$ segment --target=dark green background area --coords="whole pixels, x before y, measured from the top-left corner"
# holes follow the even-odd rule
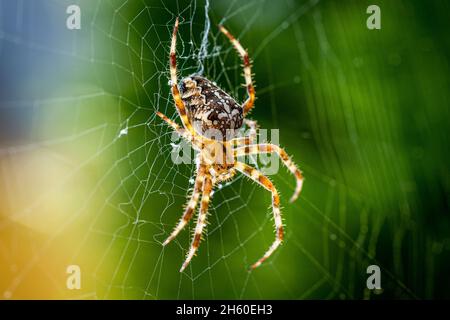
[[[207,233],[191,266],[182,275],[178,271],[190,242],[193,226],[163,250],[161,244],[181,215],[194,165],[174,165],[170,160],[170,129],[153,115],[157,109],[179,122],[169,93],[168,55],[171,29],[177,15],[182,18],[177,45],[180,78],[198,71],[198,59],[205,23],[204,1],[80,1],[84,26],[76,36],[79,60],[75,64],[74,79],[99,86],[116,104],[114,108],[100,98],[93,106],[78,105],[77,131],[81,132],[97,124],[108,123],[111,130],[105,133],[102,144],[112,146],[101,153],[91,171],[101,184],[83,206],[89,208],[80,223],[92,224],[91,214],[96,214],[94,227],[86,230],[88,240],[77,249],[76,257],[88,267],[93,289],[99,298],[172,298],[360,299],[364,298],[379,299],[449,298],[450,224],[448,205],[449,111],[450,6],[448,1],[329,1],[211,1],[208,55],[204,60],[204,74],[242,102],[245,97],[240,59],[215,26],[221,22],[244,44],[252,58],[257,97],[255,110],[250,115],[263,128],[280,130],[280,143],[301,167],[306,178],[303,191],[297,203],[289,204],[288,199],[294,187],[294,179],[283,169],[271,178],[280,190],[287,235],[285,242],[271,259],[256,271],[248,272],[247,267],[261,256],[274,238],[269,194],[243,177],[217,192],[212,200]],[[366,268],[373,263],[381,267],[382,291],[375,293],[366,289]],[[375,3],[381,8],[381,30],[368,30],[366,8]],[[83,251],[92,246],[99,251],[98,259],[83,256]],[[127,124],[128,136],[117,140],[116,133]]]

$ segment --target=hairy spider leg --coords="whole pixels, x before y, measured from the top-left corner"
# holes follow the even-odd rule
[[[268,259],[281,243],[283,241],[284,233],[281,214],[280,205],[280,201],[278,192],[273,184],[269,179],[256,169],[244,163],[240,162],[236,162],[235,167],[236,169],[272,193],[272,206],[274,221],[275,222],[276,236],[275,240],[263,256],[255,263],[251,267],[252,270],[259,266],[267,259]]]
[[[235,138],[231,140],[231,143],[236,146],[252,144],[256,140],[257,134],[257,121],[255,120],[244,119],[244,123],[249,127],[249,134],[248,136],[240,137]]]
[[[273,144],[256,144],[254,145],[250,145],[237,147],[234,151],[234,156],[237,157],[255,154],[270,153],[274,152],[281,158],[284,164],[295,177],[296,179],[296,188],[294,193],[289,202],[294,202],[298,197],[301,191],[303,184],[304,178],[301,171],[299,169],[284,150],[278,146]]]
[[[185,227],[192,217],[194,213],[200,196],[204,181],[205,177],[204,172],[205,174],[205,167],[200,165],[195,181],[194,189],[191,197],[187,204],[185,211],[181,219],[168,238],[163,242],[163,246],[165,246],[177,236],[181,230]]]
[[[190,262],[195,254],[199,246],[203,231],[206,224],[206,219],[210,198],[211,193],[213,185],[210,175],[205,175],[205,178],[203,186],[203,193],[201,201],[200,210],[195,230],[190,249],[184,262],[179,272],[183,272]]]
[[[181,136],[193,144],[193,148],[197,150],[201,150],[204,146],[201,136],[200,139],[196,139],[194,135],[193,137],[186,129],[182,128],[176,123],[165,115],[158,111],[157,110],[156,114],[178,133]]]
[[[175,131],[180,135],[187,139],[187,140],[191,140],[191,135],[185,129],[181,128],[180,127],[179,125],[162,113],[158,111],[155,113],[163,120],[171,127],[172,127],[174,131]]]
[[[178,87],[177,73],[176,52],[176,48],[177,32],[179,23],[179,19],[177,18],[174,25],[171,44],[170,53],[170,66],[171,86],[171,90],[174,101],[179,115],[182,121],[184,127],[193,135],[196,135],[187,114],[186,108],[183,101],[182,101],[180,93]]]
[[[243,110],[244,116],[252,109],[254,105],[255,95],[255,89],[253,85],[252,77],[251,72],[251,63],[247,52],[242,46],[236,38],[226,29],[221,25],[219,26],[220,31],[225,34],[241,57],[243,64],[244,70],[244,74],[246,85],[248,96],[247,100],[243,103]]]

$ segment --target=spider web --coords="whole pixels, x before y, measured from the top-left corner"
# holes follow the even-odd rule
[[[7,204],[1,226],[7,236],[1,241],[4,265],[9,268],[4,279],[4,297],[28,296],[23,290],[44,284],[32,279],[40,275],[45,285],[56,289],[49,297],[154,299],[163,298],[368,298],[372,294],[364,289],[367,264],[384,264],[376,258],[385,215],[371,215],[377,207],[363,190],[354,190],[345,181],[347,177],[342,158],[334,150],[339,146],[323,117],[323,113],[336,112],[328,117],[344,120],[350,138],[359,149],[357,127],[361,121],[351,104],[339,106],[334,111],[326,110],[318,99],[329,99],[321,89],[313,86],[316,60],[308,45],[316,48],[324,62],[337,74],[337,81],[342,85],[351,81],[341,72],[342,64],[329,41],[322,17],[323,1],[285,1],[270,19],[266,13],[268,1],[230,2],[180,0],[169,3],[162,1],[80,1],[84,22],[80,31],[60,30],[65,41],[47,42],[23,36],[24,17],[38,5],[20,2],[7,8],[17,10],[16,30],[1,29],[2,53],[10,47],[51,56],[70,71],[50,82],[52,88],[39,93],[31,89],[30,98],[12,97],[3,101],[2,112],[28,114],[26,135],[10,145],[3,144],[0,150],[2,161],[2,186]],[[306,176],[305,189],[296,204],[287,204],[288,194],[293,191],[294,179],[283,170],[272,178],[280,189],[287,232],[285,244],[258,270],[249,273],[246,268],[263,254],[273,239],[270,196],[247,179],[239,177],[215,191],[209,210],[209,224],[197,255],[183,274],[178,272],[190,243],[194,222],[164,249],[161,244],[180,217],[192,184],[194,165],[174,165],[170,154],[177,145],[168,126],[155,116],[155,111],[161,111],[179,123],[169,90],[168,52],[173,24],[176,16],[182,17],[177,48],[179,77],[201,72],[240,100],[245,98],[239,57],[214,25],[223,22],[248,49],[255,65],[258,101],[253,116],[264,127],[280,128],[282,141],[300,141],[295,145],[286,145],[287,150],[300,165]],[[277,76],[277,59],[270,50],[282,36],[289,38],[295,51],[290,53],[304,72],[284,77]],[[385,267],[387,286],[397,290],[396,296],[416,297],[395,271],[401,270],[400,240],[393,249],[397,265]],[[79,292],[65,289],[65,273],[57,268],[66,264],[78,264],[82,268],[83,290]],[[52,164],[54,181],[45,182],[47,176],[34,175],[41,183],[30,182],[35,193],[19,199],[16,194],[29,180],[16,172],[48,171],[48,163]],[[294,97],[309,92],[298,105],[303,111],[285,111],[276,101],[278,95],[287,93]],[[68,2],[49,1],[45,6],[49,17],[57,16],[55,25],[61,25]],[[292,130],[298,124],[285,122],[284,111],[303,119],[295,135]],[[38,222],[39,214],[63,211],[47,223]],[[247,37],[248,32],[266,26],[256,39]],[[358,160],[369,168],[371,160],[363,152]],[[365,185],[373,185],[375,177],[367,175]],[[405,237],[406,228],[397,228],[398,237]],[[18,244],[26,253],[16,254]],[[6,4],[2,3],[2,16],[6,14]],[[260,73],[267,81],[258,81]]]

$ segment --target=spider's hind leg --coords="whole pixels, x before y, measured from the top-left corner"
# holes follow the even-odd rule
[[[252,79],[251,66],[250,59],[246,50],[242,46],[238,40],[226,29],[220,24],[219,28],[222,33],[228,38],[240,56],[243,62],[244,71],[244,75],[247,89],[248,97],[243,106],[244,112],[244,116],[253,108],[255,99],[255,90]]]
[[[177,17],[173,30],[170,51],[170,69],[171,89],[173,100],[174,98],[175,105],[184,127],[190,132],[194,135],[194,130],[190,121],[187,114],[186,107],[181,97],[178,87],[177,69],[176,56],[176,44],[178,27],[179,23],[179,19]]]

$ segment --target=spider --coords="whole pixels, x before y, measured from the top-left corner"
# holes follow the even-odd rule
[[[247,52],[233,35],[220,24],[219,30],[227,37],[242,59],[244,74],[248,97],[244,103],[240,104],[228,94],[222,90],[213,82],[199,75],[195,75],[183,78],[179,85],[177,78],[176,49],[177,34],[179,22],[177,17],[173,30],[170,51],[170,79],[171,91],[178,114],[182,122],[182,127],[160,112],[156,114],[161,118],[181,136],[187,140],[197,152],[196,165],[196,173],[193,192],[188,202],[183,215],[169,237],[163,243],[163,247],[172,241],[187,224],[194,214],[199,200],[201,201],[195,230],[190,248],[180,270],[181,273],[188,265],[198,249],[206,222],[208,207],[213,189],[217,184],[231,179],[237,171],[243,174],[270,192],[272,197],[272,208],[276,232],[276,238],[264,255],[250,267],[253,269],[261,265],[276,250],[283,240],[284,232],[280,208],[280,200],[278,191],[269,179],[256,169],[242,162],[237,161],[237,157],[273,152],[278,154],[284,164],[296,178],[296,189],[290,201],[295,201],[298,197],[302,188],[303,177],[301,172],[283,149],[273,144],[254,144],[256,136],[257,125],[256,121],[245,119],[246,115],[253,109],[255,98],[255,90],[252,82],[251,63]],[[249,127],[249,136],[235,137],[236,130],[242,127],[244,123]],[[215,131],[214,138],[205,133],[209,130]]]

